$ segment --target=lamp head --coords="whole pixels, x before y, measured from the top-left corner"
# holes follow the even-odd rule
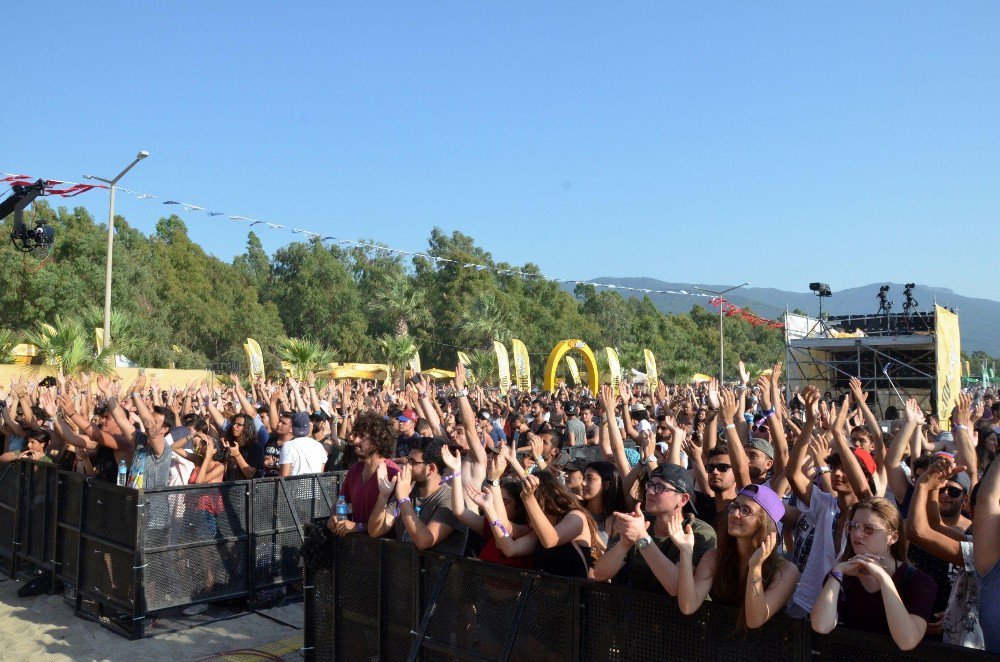
[[[143,150],[138,153],[136,158],[139,160],[143,159],[149,156],[149,155],[148,151]]]

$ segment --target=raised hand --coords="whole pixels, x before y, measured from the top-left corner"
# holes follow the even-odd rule
[[[487,461],[487,479],[491,481],[501,479],[506,471],[508,463],[505,453],[488,454]]]
[[[443,460],[445,464],[451,471],[453,473],[459,472],[461,469],[461,457],[457,452],[453,454],[447,445],[443,445],[441,451]]]
[[[522,498],[526,499],[529,498],[533,498],[539,484],[539,479],[533,475],[527,474],[521,479],[522,489]]]
[[[765,410],[770,410],[772,406],[771,395],[770,391],[771,387],[770,381],[766,375],[760,375],[757,380],[757,384],[760,390],[760,400]]]
[[[925,417],[923,412],[920,408],[916,399],[911,398],[906,401],[905,410],[906,420],[914,423],[921,426],[925,421]]]
[[[623,513],[617,512],[613,513],[615,521],[614,526],[615,531],[628,543],[633,544],[641,538],[645,537],[650,524],[643,515],[641,508],[641,504],[637,503],[632,513]]]
[[[466,387],[466,367],[459,361],[456,366],[454,382],[456,390],[461,391]]]
[[[397,499],[408,498],[412,490],[412,467],[408,464],[404,464],[395,478],[395,494]]]
[[[741,359],[738,363],[738,368],[741,385],[745,386],[749,383],[750,377],[744,363]]]
[[[685,524],[683,516],[681,512],[676,512],[670,518],[668,522],[668,535],[679,551],[693,552],[694,544],[695,541],[693,532],[689,525]]]
[[[707,398],[709,406],[714,410],[718,410],[720,407],[720,402],[718,382],[714,377],[709,381]],[[734,407],[733,414],[735,415],[736,410]]]
[[[736,415],[738,408],[735,393],[731,390],[727,388],[722,390],[721,395],[721,407],[724,420],[726,424],[732,423]]]
[[[396,483],[396,477],[389,478],[386,464],[381,461],[376,470],[376,474],[378,485],[379,494],[383,497],[388,498],[394,491]]]
[[[748,561],[748,566],[751,568],[760,569],[764,561],[768,558],[775,548],[777,543],[777,535],[776,531],[772,531],[765,537],[760,546],[755,549]]]
[[[492,492],[486,489],[478,490],[470,484],[465,486],[465,492],[471,501],[481,508],[486,513],[491,513],[495,512]]]

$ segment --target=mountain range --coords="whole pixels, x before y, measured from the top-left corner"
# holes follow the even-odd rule
[[[994,356],[1000,356],[1000,301],[962,296],[947,288],[917,284],[912,293],[918,304],[916,310],[920,312],[933,310],[934,303],[954,309],[959,316],[962,350],[970,354],[980,349]],[[749,307],[758,315],[779,320],[786,310],[800,309],[815,317],[819,308],[818,298],[811,292],[796,292],[748,286],[726,294],[726,299],[741,307]],[[877,283],[843,290],[834,290],[832,296],[823,300],[823,312],[832,315],[857,314],[875,314],[879,307],[877,296],[881,285],[890,285],[889,299],[894,302],[892,312],[902,312],[904,284],[895,283]],[[652,278],[634,277],[599,277],[590,280],[597,283],[656,290],[684,290],[695,293],[697,288],[719,291],[726,289],[732,285],[721,285],[667,282]],[[650,294],[650,298],[656,307],[664,313],[688,313],[694,305],[700,304],[712,310],[706,298],[694,298],[680,295]],[[642,293],[619,290],[625,296],[642,296]]]

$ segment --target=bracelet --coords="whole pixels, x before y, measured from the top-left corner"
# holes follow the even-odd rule
[[[732,423],[731,423],[724,426],[724,430],[726,431],[737,428],[736,427],[736,425]]]
[[[835,570],[831,570],[827,575],[827,579],[833,578],[843,587],[843,574]]]
[[[502,537],[510,537],[510,534],[500,521],[501,520],[497,519],[489,522],[489,526],[493,527],[494,526],[498,527],[502,533]]]
[[[954,426],[953,424],[953,429],[958,430],[963,430],[968,431],[968,426],[963,425],[959,424],[955,424]]]
[[[453,480],[457,478],[461,478],[461,472],[459,471],[442,477],[442,482],[448,482]]]
[[[408,497],[404,497],[402,498],[397,500],[397,510],[403,504],[411,501],[412,500]]]
[[[821,466],[816,468],[816,476],[826,473],[831,473],[831,468],[828,466]]]

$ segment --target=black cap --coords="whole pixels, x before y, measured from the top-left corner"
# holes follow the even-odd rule
[[[576,402],[572,401],[568,401],[564,406],[565,413],[571,416],[578,415],[579,411],[579,408]]]
[[[581,460],[575,459],[566,463],[562,469],[566,472],[577,471],[582,473],[585,469],[585,464]]]
[[[687,505],[693,513],[698,514],[693,501],[694,493],[694,489],[689,476],[687,470],[678,465],[670,463],[659,464],[649,478],[659,478],[668,483],[680,491],[686,493],[691,497]]]

